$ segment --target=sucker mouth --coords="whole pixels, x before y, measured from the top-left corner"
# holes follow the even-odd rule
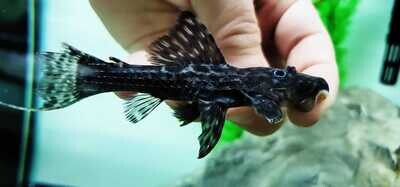
[[[318,89],[321,91],[325,91],[329,92],[329,86],[327,82],[323,79],[321,79],[320,82],[319,86],[318,84]]]
[[[307,99],[303,99],[299,104],[298,110],[302,112],[308,112],[312,110],[315,104],[314,99],[312,98],[305,98]]]

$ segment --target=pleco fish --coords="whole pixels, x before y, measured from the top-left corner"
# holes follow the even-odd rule
[[[228,65],[210,33],[204,25],[198,22],[196,18],[191,12],[183,11],[177,19],[177,24],[164,36],[153,42],[149,48],[150,58],[152,65],[132,65],[110,56],[110,63],[80,51],[64,43],[64,50],[60,53],[46,52],[39,55],[43,76],[39,81],[38,94],[43,101],[43,105],[34,109],[29,109],[3,103],[0,104],[17,109],[24,109],[34,111],[41,111],[59,109],[70,105],[86,97],[106,92],[123,91],[130,91],[141,92],[128,100],[124,106],[127,119],[135,124],[145,117],[166,99],[187,102],[176,109],[175,116],[182,121],[182,125],[186,125],[199,118],[202,125],[202,132],[198,139],[200,143],[199,158],[206,156],[216,145],[221,135],[227,110],[229,107],[251,106],[272,125],[279,124],[283,118],[283,114],[280,108],[284,102],[301,111],[307,112],[313,108],[317,95],[321,93],[326,93],[329,89],[324,79],[299,73],[292,67],[282,69],[258,67],[246,68],[238,68]]]

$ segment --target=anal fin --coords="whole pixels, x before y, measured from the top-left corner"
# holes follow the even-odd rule
[[[152,96],[148,94],[143,93],[139,93],[132,97],[132,98],[125,102],[124,106],[125,110],[124,110],[126,117],[130,122],[135,123],[139,122],[141,120],[150,114],[162,101],[161,99]]]

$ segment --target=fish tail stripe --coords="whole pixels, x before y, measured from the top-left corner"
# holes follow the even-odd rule
[[[125,108],[124,112],[127,119],[129,121],[133,123],[136,123],[143,119],[151,113],[162,101],[161,99],[152,96],[148,94],[143,93],[139,93],[134,96],[124,104],[124,108]]]
[[[37,55],[37,60],[39,64],[41,74],[39,83],[36,92],[41,99],[42,99],[39,110],[50,110],[57,109],[68,106],[78,101],[84,97],[78,87],[79,83],[78,76],[78,70],[81,64],[85,64],[95,61],[102,61],[92,56],[88,55],[69,45],[64,43],[63,46],[64,50],[60,53],[50,52],[41,53]]]

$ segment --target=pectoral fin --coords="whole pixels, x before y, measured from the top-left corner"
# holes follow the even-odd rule
[[[271,124],[273,125],[280,124],[283,120],[283,112],[281,111],[279,102],[275,101],[275,100],[262,95],[254,95],[246,93],[243,94],[251,100],[252,105],[260,115],[263,115],[266,121]]]
[[[199,155],[198,158],[202,158],[208,154],[214,148],[221,136],[225,119],[227,108],[217,102],[201,101],[199,104],[200,118],[202,126],[202,133],[198,138],[200,145]]]
[[[257,102],[254,104],[253,105],[257,112],[265,117],[266,121],[271,124],[274,125],[281,123],[283,120],[283,114],[281,110],[279,105],[275,102],[271,100],[267,99],[266,99],[259,102]]]

